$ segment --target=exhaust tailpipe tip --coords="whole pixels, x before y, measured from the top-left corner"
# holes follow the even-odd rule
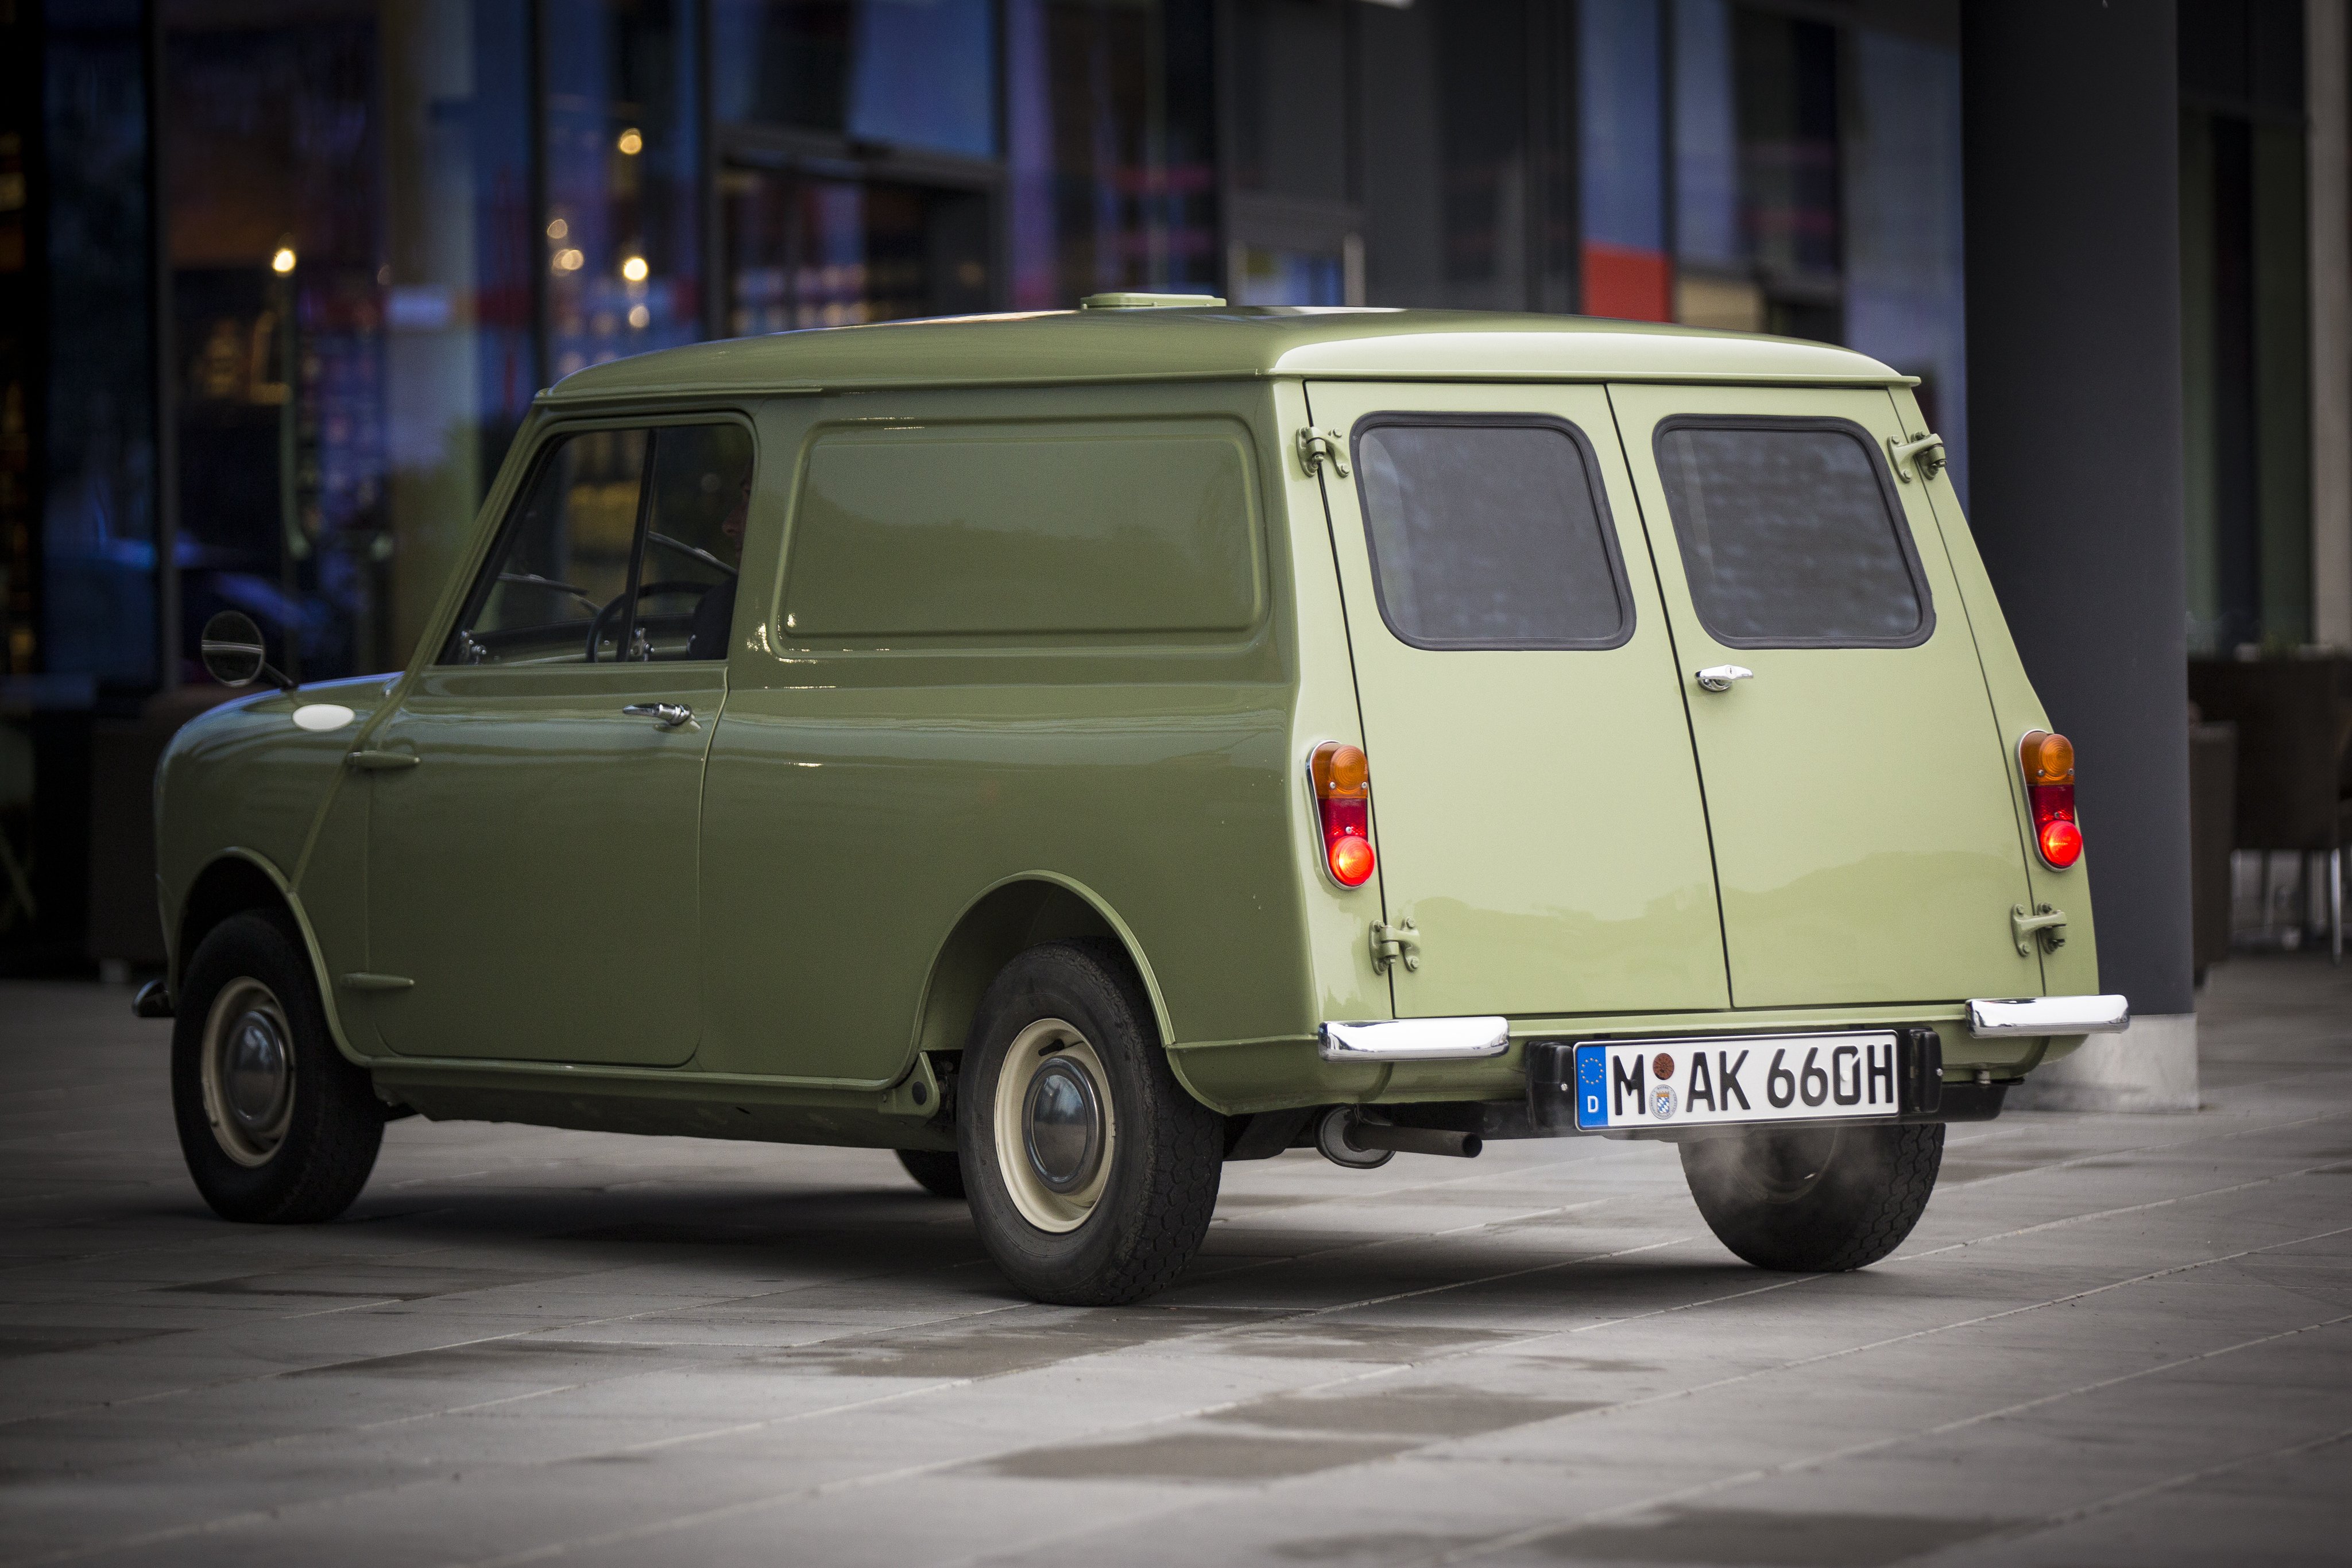
[[[1410,1153],[1449,1157],[1477,1157],[1484,1145],[1477,1134],[1397,1125],[1369,1120],[1355,1107],[1339,1107],[1327,1113],[1318,1128],[1318,1147],[1336,1163],[1364,1169],[1383,1163],[1395,1153]]]

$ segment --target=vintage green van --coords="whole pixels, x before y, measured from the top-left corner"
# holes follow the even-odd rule
[[[2072,754],[2032,692],[1910,383],[1881,363],[1829,345],[1601,320],[1445,312],[1229,308],[1208,298],[1117,295],[1074,311],[856,327],[710,343],[589,368],[541,395],[404,673],[259,693],[188,725],[160,769],[159,892],[173,967],[140,1006],[176,1019],[172,1072],[180,1135],[199,1190],[232,1219],[324,1220],[353,1200],[396,1114],[891,1148],[932,1192],[966,1197],[991,1253],[1021,1290],[1055,1302],[1122,1302],[1167,1285],[1202,1241],[1225,1162],[1313,1146],[1348,1166],[1555,1134],[1675,1139],[1705,1217],[1734,1252],[1767,1269],[1849,1270],[1885,1256],[1923,1211],[1949,1121],[1988,1118],[2027,1071],[2126,1021],[2125,998],[2099,994]],[[269,674],[257,632],[231,616],[206,631],[206,658],[231,682]]]

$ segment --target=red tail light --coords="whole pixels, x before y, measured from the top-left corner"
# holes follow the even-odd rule
[[[2046,865],[2063,870],[2076,863],[2083,851],[2083,837],[2076,820],[2074,753],[2071,742],[2062,735],[2033,730],[2026,735],[2020,744],[2020,758],[2032,815],[2037,850]]]
[[[1376,859],[1369,836],[1369,767],[1365,753],[1358,747],[1326,741],[1316,747],[1310,758],[1310,774],[1325,846],[1327,869],[1339,884],[1350,888],[1362,886],[1375,872]]]

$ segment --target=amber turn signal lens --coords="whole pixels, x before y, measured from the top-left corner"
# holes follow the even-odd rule
[[[2043,732],[2033,732],[2026,737],[2021,747],[2021,759],[2029,785],[2072,785],[2074,781],[2074,753],[2071,743],[2064,736]]]
[[[1371,846],[1365,839],[1350,834],[1331,841],[1328,847],[1328,862],[1333,876],[1341,885],[1351,888],[1361,886],[1371,876],[1375,864],[1375,856]]]
[[[2083,846],[2082,833],[2074,821],[2059,817],[2042,824],[2039,835],[2040,852],[2046,862],[2055,868],[2063,869],[2071,866],[2079,859]]]
[[[1369,763],[1364,750],[1351,745],[1328,741],[1317,746],[1309,762],[1318,800],[1363,800],[1368,794]]]

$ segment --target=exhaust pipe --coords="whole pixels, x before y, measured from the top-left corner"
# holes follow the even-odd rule
[[[1353,1107],[1338,1107],[1325,1113],[1318,1128],[1317,1147],[1332,1162],[1352,1168],[1370,1168],[1384,1164],[1398,1152],[1456,1157],[1476,1157],[1484,1147],[1477,1134],[1443,1130],[1406,1127],[1368,1121]]]
[[[1358,1119],[1347,1128],[1347,1138],[1359,1147],[1443,1156],[1477,1157],[1484,1145],[1477,1134],[1459,1132],[1397,1126]]]

